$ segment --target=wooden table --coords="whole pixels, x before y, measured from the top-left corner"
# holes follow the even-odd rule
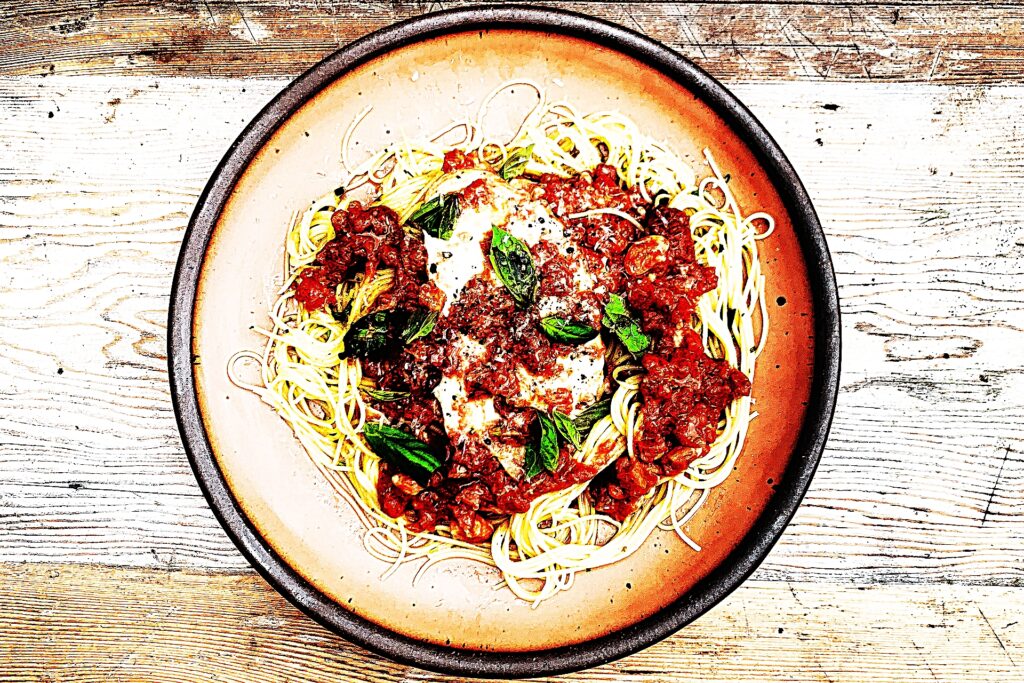
[[[1011,681],[1024,679],[1024,376],[1024,84],[1024,8],[1012,4],[815,2],[758,4],[720,1],[683,3],[558,3],[638,29],[680,50],[729,85],[781,142],[813,196],[833,251],[842,301],[844,348],[842,389],[831,438],[810,492],[791,527],[754,577],[717,608],[672,638],[633,657],[565,679],[619,681]],[[175,257],[194,202],[218,160],[243,126],[289,79],[334,49],[371,30],[443,3],[317,1],[102,3],[25,0],[0,5],[0,678],[11,681],[258,681],[439,680],[435,675],[387,661],[346,643],[302,616],[250,569],[211,515],[184,457],[169,398],[165,350],[166,307]]]

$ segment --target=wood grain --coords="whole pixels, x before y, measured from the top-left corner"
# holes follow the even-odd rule
[[[753,578],[707,615],[665,642],[617,663],[555,681],[969,681],[1019,680],[1024,650],[1024,304],[1024,227],[1019,220],[1024,159],[1020,112],[1024,106],[1024,7],[1017,3],[823,1],[758,3],[712,0],[650,3],[546,2],[640,29],[692,58],[738,92],[778,139],[805,181],[825,226],[840,282],[844,341],[842,392],[829,446],[798,516]],[[393,663],[352,646],[300,614],[250,570],[206,507],[182,451],[167,390],[165,323],[170,282],[184,227],[205,181],[236,134],[289,79],[338,47],[396,20],[467,2],[355,2],[351,0],[181,1],[174,2],[29,0],[0,4],[0,586],[0,679],[7,681],[455,681]]]
[[[1024,391],[1021,380],[1024,340],[1024,228],[1018,219],[1024,171],[1024,138],[1019,134],[1024,88],[865,84],[745,84],[735,88],[787,150],[816,202],[835,258],[844,318],[843,386],[831,439],[809,495],[788,531],[756,575],[759,580],[882,583],[943,583],[1024,586]],[[57,76],[0,79],[0,561],[92,562],[146,567],[242,569],[247,566],[207,510],[181,449],[168,395],[164,345],[166,307],[172,271],[185,224],[203,185],[232,138],[285,81]]]
[[[451,681],[455,679],[396,664],[352,646],[302,615],[255,575],[206,575],[183,571],[117,570],[77,565],[0,565],[0,666],[5,681],[18,682],[223,681],[352,681]],[[753,581],[745,584],[716,608],[668,640],[626,659],[579,674],[535,680],[658,683],[664,681],[864,681],[886,682],[1014,680],[1024,659],[1024,629],[1018,607],[1024,599],[1022,588],[968,587],[950,595],[947,586],[881,587]]]
[[[955,83],[1015,82],[1024,74],[1024,33],[1016,29],[1024,18],[1024,8],[1012,3],[981,6],[964,2],[797,2],[759,3],[710,1],[700,2],[616,3],[588,2],[542,2],[538,4],[575,10],[637,29],[672,46],[723,80],[904,81]],[[464,6],[472,2],[357,2],[353,0],[261,0],[257,2],[184,1],[163,3],[127,2],[97,3],[39,0],[28,0],[0,7],[0,74],[122,74],[262,77],[298,74],[327,54],[374,29],[436,9]]]

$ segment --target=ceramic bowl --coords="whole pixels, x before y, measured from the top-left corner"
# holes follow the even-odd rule
[[[833,412],[839,369],[838,303],[832,267],[822,231],[803,186],[780,149],[753,115],[721,85],[681,56],[641,34],[576,14],[523,7],[458,10],[425,16],[373,33],[330,56],[289,85],[248,125],[220,163],[198,203],[183,244],[175,278],[170,316],[169,355],[173,396],[183,440],[200,485],[226,531],[257,570],[283,594],[317,621],[366,648],[420,667],[457,674],[504,677],[550,674],[601,664],[653,644],[702,614],[739,585],[764,558],[791,518],[807,488],[822,451]],[[772,328],[752,387],[757,413],[737,468],[686,528],[704,550],[695,553],[670,533],[656,533],[635,555],[615,565],[579,575],[573,588],[533,608],[501,588],[496,570],[459,560],[433,567],[415,587],[410,566],[382,581],[387,566],[364,552],[359,521],[316,470],[282,421],[260,400],[227,382],[226,360],[238,349],[262,347],[251,325],[266,325],[266,311],[279,286],[285,232],[294,213],[342,182],[341,135],[350,121],[368,105],[373,109],[356,131],[352,151],[357,159],[399,137],[422,138],[453,120],[475,114],[482,98],[499,83],[527,77],[584,112],[616,108],[665,141],[707,176],[702,150],[710,147],[743,208],[769,211],[778,219],[775,234],[760,244]],[[522,113],[513,95],[491,108],[494,126],[508,124]]]

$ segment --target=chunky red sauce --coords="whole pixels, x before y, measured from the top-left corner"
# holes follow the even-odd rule
[[[527,403],[519,401],[520,381],[517,370],[521,367],[536,377],[552,377],[559,369],[557,360],[569,347],[552,341],[541,332],[537,310],[519,309],[505,288],[477,275],[469,281],[427,340],[416,341],[398,357],[363,364],[365,374],[384,388],[416,391],[408,401],[374,404],[395,424],[406,426],[433,445],[445,442],[443,418],[432,392],[442,374],[454,370],[458,361],[453,352],[456,335],[463,334],[485,346],[485,355],[471,366],[465,380],[471,397],[492,396],[495,408],[503,419],[502,432],[486,438],[520,448],[530,439],[536,413]],[[494,530],[491,515],[525,512],[536,496],[591,479],[597,471],[571,458],[572,446],[564,446],[556,471],[518,480],[512,478],[485,445],[471,439],[458,444],[446,443],[447,461],[423,487],[392,468],[384,470],[377,483],[378,497],[390,512],[408,519],[411,531],[432,530],[439,523],[449,524],[455,537],[474,542],[486,540]],[[549,244],[541,241],[533,250],[539,273],[541,295],[565,286],[567,265]],[[597,327],[602,303],[594,298],[588,310],[582,300],[573,311]],[[572,395],[564,388],[546,396],[547,401],[566,413],[571,409]],[[480,246],[486,254],[490,246],[489,235]],[[424,419],[430,405],[430,420]]]
[[[370,280],[380,268],[394,269],[395,283],[377,302],[378,309],[405,308],[422,301],[425,306],[437,299],[437,287],[429,282],[426,274],[427,254],[421,238],[411,236],[402,229],[394,210],[381,206],[364,207],[358,202],[352,202],[344,211],[335,211],[331,220],[337,236],[322,248],[312,268],[305,270],[297,280],[294,289],[295,299],[308,311],[336,304],[335,291],[339,284],[360,273]]]
[[[724,409],[737,397],[749,394],[751,386],[746,376],[726,362],[706,355],[700,336],[690,326],[699,297],[718,285],[714,269],[697,263],[688,218],[683,211],[661,207],[648,212],[645,223],[648,236],[634,243],[624,255],[624,269],[627,273],[626,295],[629,305],[639,315],[641,327],[653,341],[653,348],[640,359],[646,372],[640,379],[640,392],[643,399],[639,414],[642,423],[634,439],[634,456],[624,455],[594,481],[590,488],[597,510],[621,521],[634,510],[639,499],[663,478],[674,476],[685,470],[694,460],[706,454],[717,436],[717,425]]]
[[[565,446],[556,471],[521,480],[513,479],[490,452],[478,444],[451,445],[434,391],[445,370],[452,368],[452,340],[458,332],[487,345],[486,358],[472,368],[468,378],[474,392],[495,397],[495,407],[504,419],[502,434],[491,437],[521,447],[528,441],[535,411],[510,399],[520,392],[515,369],[521,365],[537,376],[550,377],[557,369],[556,360],[566,347],[550,340],[540,331],[538,313],[518,308],[505,289],[476,276],[427,338],[394,349],[382,358],[362,360],[363,374],[381,389],[408,393],[409,397],[394,401],[371,401],[392,425],[409,431],[446,457],[443,466],[423,485],[383,462],[376,487],[381,507],[390,516],[405,517],[414,531],[431,531],[439,524],[449,524],[455,537],[476,543],[488,539],[493,531],[493,516],[525,511],[536,496],[591,479],[597,472],[571,458],[572,446]],[[331,217],[337,236],[322,249],[311,269],[307,269],[294,285],[295,298],[308,310],[336,305],[335,288],[343,281],[360,273],[370,278],[381,267],[395,270],[395,285],[375,302],[375,310],[442,309],[445,295],[428,280],[426,251],[421,240],[405,233],[391,209],[353,204]],[[534,253],[544,293],[567,292],[568,265],[551,245],[541,242]],[[475,180],[459,194],[471,203],[488,200],[487,184]],[[593,325],[599,324],[601,301],[592,299],[587,317]],[[568,412],[572,396],[565,395],[560,408]],[[489,237],[481,247],[489,249]],[[453,165],[464,162],[453,157]]]
[[[700,337],[690,327],[699,297],[718,285],[714,269],[697,263],[687,215],[682,211],[665,207],[653,208],[635,193],[620,189],[615,169],[601,164],[589,178],[586,174],[570,179],[546,176],[541,179],[542,197],[582,242],[605,256],[611,279],[611,291],[625,295],[631,308],[638,314],[643,331],[652,339],[653,347],[640,359],[645,372],[640,381],[642,425],[634,441],[634,457],[625,454],[596,478],[589,488],[597,510],[621,521],[635,509],[638,501],[663,478],[682,473],[692,461],[707,453],[717,434],[717,424],[724,408],[736,398],[750,393],[750,383],[744,374],[705,353]],[[605,213],[574,219],[568,216],[597,208],[615,208],[639,220],[646,230],[640,239],[635,225],[615,214]]]
[[[599,474],[571,457],[572,445],[564,445],[556,472],[515,480],[484,445],[467,439],[454,445],[447,436],[439,404],[432,393],[444,373],[457,365],[453,342],[460,333],[485,345],[485,357],[471,367],[466,380],[473,395],[490,396],[503,420],[502,433],[487,436],[512,445],[524,446],[535,427],[535,411],[519,402],[519,366],[538,377],[549,377],[558,371],[557,359],[567,348],[541,333],[537,310],[518,308],[507,290],[485,278],[473,277],[427,337],[388,352],[383,358],[362,361],[363,373],[381,389],[409,393],[407,399],[371,402],[391,424],[414,434],[444,456],[443,465],[421,484],[383,461],[376,488],[383,512],[407,520],[412,531],[429,531],[445,523],[456,538],[481,543],[492,535],[495,516],[526,511],[536,496],[593,479],[589,491],[599,511],[622,520],[660,479],[681,472],[713,443],[721,411],[736,397],[749,393],[750,384],[742,373],[705,354],[699,337],[688,328],[698,297],[716,286],[714,270],[696,263],[686,214],[677,210],[651,207],[635,192],[621,189],[615,169],[602,164],[594,172],[568,179],[544,175],[532,192],[560,218],[578,246],[570,257],[588,261],[588,271],[600,273],[602,293],[573,297],[572,317],[598,328],[609,293],[625,295],[654,345],[640,360],[646,373],[640,381],[642,427],[635,440],[635,457],[623,456]],[[361,272],[370,278],[380,267],[395,269],[395,286],[376,301],[375,310],[442,309],[445,294],[428,281],[426,251],[420,238],[405,233],[391,209],[353,204],[331,217],[338,236],[324,247],[313,266],[294,283],[295,298],[308,310],[335,305],[336,285]],[[539,277],[539,296],[563,296],[573,292],[573,264],[551,244],[541,240],[532,250]],[[461,191],[459,200],[475,205],[489,201],[487,184],[478,180]],[[452,151],[445,156],[443,170],[452,171],[478,166],[474,156]],[[617,213],[599,213],[573,219],[568,216],[601,208],[613,208],[644,225],[645,233]],[[567,412],[573,399],[567,389],[564,396],[547,397]],[[480,245],[487,253],[490,235]]]
[[[457,149],[453,149],[444,154],[442,169],[443,173],[449,173],[458,170],[473,168],[476,164],[476,154],[473,152],[467,153]]]
[[[553,212],[565,221],[568,216],[596,209],[615,209],[636,219],[642,218],[648,207],[636,190],[623,190],[619,183],[617,172],[613,166],[601,164],[590,174],[586,173],[570,178],[546,174],[541,177],[534,195],[546,202]],[[585,217],[568,220],[567,224],[576,239],[590,249],[608,256],[619,256],[625,251],[637,236],[637,230],[632,222],[614,213],[598,213]]]

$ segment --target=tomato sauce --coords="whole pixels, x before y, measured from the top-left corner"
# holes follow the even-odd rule
[[[637,190],[625,190],[620,186],[616,169],[610,165],[599,164],[592,173],[585,173],[569,178],[548,174],[542,175],[534,192],[535,197],[543,200],[563,222],[581,244],[603,255],[618,256],[624,252],[637,236],[637,229],[632,222],[615,213],[598,213],[583,217],[569,218],[573,215],[597,209],[613,209],[640,222],[649,207]]]
[[[395,517],[405,517],[413,531],[431,531],[439,524],[448,524],[457,538],[477,543],[491,537],[494,516],[525,511],[536,496],[591,479],[596,471],[571,458],[572,446],[565,446],[555,473],[544,472],[528,480],[514,480],[491,453],[477,444],[452,445],[446,433],[440,407],[433,393],[445,370],[451,370],[458,359],[452,357],[454,336],[461,333],[486,345],[487,357],[469,372],[468,382],[477,394],[495,397],[495,407],[504,420],[501,438],[510,445],[524,446],[536,418],[533,409],[506,398],[520,393],[516,368],[522,366],[538,377],[550,377],[558,369],[557,358],[567,350],[541,333],[537,311],[519,309],[505,289],[477,275],[427,337],[391,351],[382,358],[362,360],[363,375],[384,390],[408,394],[394,401],[370,400],[389,423],[411,433],[445,456],[445,464],[422,485],[386,463],[382,463],[376,491],[383,512]],[[311,268],[305,270],[292,287],[297,301],[308,310],[336,306],[335,289],[342,281],[361,273],[369,277],[383,267],[395,272],[395,285],[376,300],[374,310],[427,308],[439,311],[445,304],[444,294],[427,277],[427,255],[421,240],[403,232],[396,214],[385,207],[367,207],[354,202],[331,217],[337,236],[324,247]],[[567,261],[555,258],[554,246],[543,242],[536,247],[535,260],[548,292],[566,291]],[[483,182],[474,182],[462,191],[463,196],[486,201],[488,189]],[[601,303],[594,299],[589,318],[596,325]],[[561,409],[569,411],[571,396],[566,392]],[[489,238],[481,247],[489,250]]]
[[[699,297],[717,286],[715,270],[697,262],[688,218],[685,212],[661,206],[648,212],[645,224],[649,236],[632,244],[624,255],[624,269],[630,276],[626,285],[627,302],[638,315],[641,328],[653,340],[653,348],[640,359],[645,372],[640,381],[641,406],[639,412],[641,425],[634,437],[633,455],[625,454],[598,476],[589,488],[597,510],[621,521],[634,510],[638,501],[662,479],[682,473],[693,461],[706,454],[717,435],[717,426],[723,411],[734,399],[749,394],[751,386],[746,376],[723,360],[715,359],[706,354],[701,337],[690,327]]]
[[[395,274],[394,284],[377,303],[377,309],[404,307],[419,301],[422,295],[429,299],[436,289],[426,276],[427,252],[420,238],[408,235],[401,226],[397,214],[389,208],[382,206],[363,207],[359,202],[353,202],[345,209],[334,212],[331,221],[337,236],[323,247],[311,267],[304,270],[297,280],[293,290],[295,298],[302,307],[310,311],[337,304],[335,292],[339,284],[358,274],[363,274],[369,281],[380,268],[391,268]]]
[[[490,189],[482,177],[470,183],[459,192],[460,206],[464,208],[469,207],[478,208],[489,203],[492,199]]]
[[[457,149],[453,149],[445,153],[443,158],[442,171],[448,173],[458,170],[473,168],[476,164],[476,156],[475,152],[467,153]]]
[[[567,347],[544,336],[536,308],[519,309],[505,288],[479,276],[473,277],[427,337],[390,351],[385,357],[362,362],[363,374],[381,389],[408,394],[395,401],[369,400],[390,424],[413,433],[445,458],[441,467],[421,483],[382,461],[376,489],[382,511],[393,517],[405,517],[412,531],[429,531],[446,524],[455,538],[481,543],[492,535],[497,516],[526,511],[537,496],[592,479],[588,492],[599,511],[621,521],[634,510],[639,499],[665,477],[674,476],[707,451],[716,436],[718,419],[731,401],[751,391],[746,377],[723,361],[709,357],[690,325],[698,298],[717,285],[714,270],[697,263],[685,212],[652,206],[635,191],[622,189],[613,166],[600,165],[592,172],[568,179],[546,174],[537,182],[532,195],[546,203],[579,245],[570,258],[589,260],[588,272],[599,272],[602,294],[574,292],[572,262],[552,244],[542,240],[532,248],[541,297],[574,295],[572,317],[598,328],[609,293],[623,294],[653,345],[639,360],[645,372],[640,381],[642,427],[635,436],[633,456],[623,455],[601,473],[574,460],[571,445],[563,445],[557,470],[518,480],[509,475],[485,444],[468,439],[453,445],[446,432],[440,406],[432,393],[445,373],[458,366],[454,342],[462,334],[485,345],[487,355],[467,373],[471,396],[490,396],[503,421],[502,433],[487,437],[523,447],[536,429],[534,409],[518,403],[520,366],[537,377],[552,377]],[[393,211],[384,207],[364,207],[355,202],[331,217],[337,234],[293,286],[297,301],[308,310],[336,305],[335,287],[359,272],[370,278],[381,267],[395,271],[395,285],[375,302],[375,309],[442,309],[445,295],[428,280],[426,251],[420,238],[406,234]],[[490,200],[485,182],[476,180],[460,192],[460,201],[476,205]],[[445,154],[443,171],[476,167],[474,156],[455,151]],[[613,209],[618,212],[569,217],[596,209]],[[560,400],[567,412],[573,400],[568,390]],[[490,236],[480,242],[486,254]]]

